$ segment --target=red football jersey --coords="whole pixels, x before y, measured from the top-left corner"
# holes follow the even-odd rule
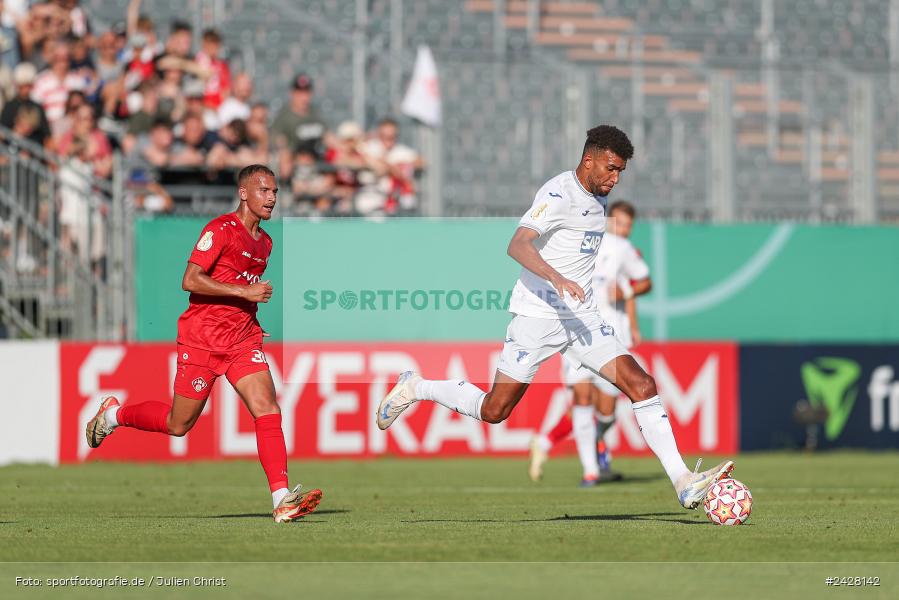
[[[273,246],[272,238],[260,228],[258,240],[254,239],[235,213],[219,216],[207,224],[188,261],[198,265],[214,280],[229,284],[248,285],[261,281]],[[262,342],[262,329],[256,317],[257,303],[238,298],[207,296],[191,293],[189,299],[190,307],[179,317],[177,343],[211,351],[227,351]]]

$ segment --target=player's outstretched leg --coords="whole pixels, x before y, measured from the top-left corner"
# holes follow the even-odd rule
[[[121,406],[114,396],[105,397],[97,413],[87,424],[86,435],[89,447],[95,448],[119,426],[129,427],[145,431],[162,433],[168,435],[183,436],[193,427],[200,415],[205,404],[205,400],[192,399],[175,394],[171,405],[162,402],[152,401]]]
[[[677,493],[679,501],[685,508],[693,509],[700,505],[712,484],[728,475],[735,465],[730,461],[726,461],[712,469],[699,473],[689,471],[679,453],[669,420],[658,394],[654,379],[643,370],[630,355],[620,355],[603,365],[599,370],[602,376],[614,382],[631,401],[635,416],[645,441],[660,461]]]
[[[376,415],[376,420],[380,429],[386,430],[401,413],[420,400],[429,400],[434,401],[460,414],[490,423],[498,423],[506,419],[527,389],[528,384],[517,381],[499,371],[496,372],[493,386],[490,392],[485,392],[480,388],[466,381],[460,380],[426,380],[413,371],[406,371],[399,376],[396,384],[380,403]]]

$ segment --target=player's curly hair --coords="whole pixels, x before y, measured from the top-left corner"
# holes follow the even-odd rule
[[[626,161],[631,159],[635,149],[625,133],[616,127],[609,125],[600,125],[587,131],[587,137],[582,156],[604,150],[609,150],[621,158]]]
[[[241,169],[238,175],[237,180],[239,186],[243,185],[246,180],[251,177],[258,174],[262,174],[275,177],[274,172],[267,166],[260,164],[251,164]]]

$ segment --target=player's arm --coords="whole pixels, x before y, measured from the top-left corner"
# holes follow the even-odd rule
[[[637,281],[633,281],[628,285],[618,284],[614,287],[612,301],[626,300],[648,293],[652,288],[652,279],[648,277]]]
[[[248,285],[229,284],[215,280],[206,273],[201,266],[189,261],[182,280],[182,290],[206,296],[227,297],[239,298],[258,303],[267,303],[272,295],[272,287],[269,281],[263,281]]]
[[[642,340],[642,336],[640,331],[638,322],[635,298],[632,297],[625,301],[625,310],[630,326],[632,341],[634,345],[640,344]]]
[[[565,297],[565,292],[583,302],[585,298],[585,294],[582,288],[575,282],[565,279],[542,258],[534,245],[534,241],[540,236],[539,232],[528,227],[518,227],[509,244],[507,251],[508,255],[528,270],[548,281],[555,287],[561,299]]]

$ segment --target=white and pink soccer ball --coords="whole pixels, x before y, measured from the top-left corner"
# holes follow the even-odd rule
[[[752,505],[752,496],[749,489],[742,482],[728,478],[716,482],[710,489],[704,501],[704,510],[709,519],[717,525],[739,525],[744,523],[750,516]]]

